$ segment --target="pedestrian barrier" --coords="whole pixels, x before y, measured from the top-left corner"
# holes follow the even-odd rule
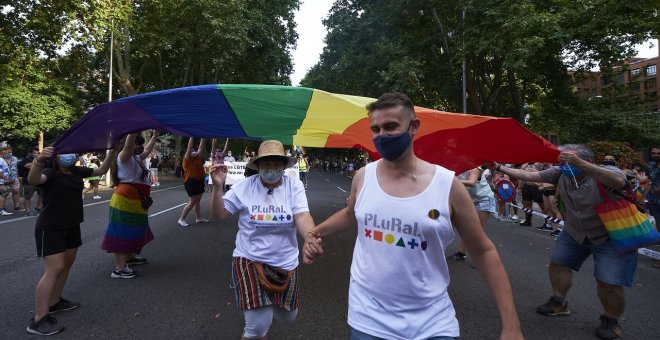
[[[529,213],[542,218],[549,222],[556,223],[562,226],[564,225],[564,221],[561,219],[552,217],[535,210],[511,203],[506,203],[511,206],[516,207],[522,210],[526,213]],[[639,248],[637,253],[660,261],[660,252],[656,251],[646,248]]]
[[[511,203],[507,203],[507,204],[520,209],[524,211],[526,213],[541,217],[542,218],[548,222],[550,222],[558,224],[562,226],[564,225],[564,221],[562,219],[549,216],[538,211],[531,209],[515,204]]]

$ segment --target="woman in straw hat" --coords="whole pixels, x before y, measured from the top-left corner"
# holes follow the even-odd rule
[[[223,219],[235,213],[240,214],[236,244],[233,254],[233,266],[232,277],[236,291],[237,303],[245,317],[245,326],[242,339],[264,339],[274,318],[289,323],[294,321],[298,310],[298,273],[299,255],[296,230],[308,241],[316,241],[315,235],[309,231],[315,226],[308,207],[304,186],[298,179],[284,176],[284,170],[294,164],[296,160],[285,155],[283,144],[275,140],[268,140],[261,143],[257,155],[245,166],[259,172],[257,176],[251,176],[233,185],[223,198],[223,187],[227,174],[227,167],[219,162],[213,165],[211,174],[214,187],[211,198],[211,213],[213,219]]]

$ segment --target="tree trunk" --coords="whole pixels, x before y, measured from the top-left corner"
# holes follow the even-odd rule
[[[507,70],[508,83],[511,93],[516,112],[516,118],[522,123],[524,123],[525,119],[524,107],[523,98],[522,98],[516,81],[514,72],[510,70]]]

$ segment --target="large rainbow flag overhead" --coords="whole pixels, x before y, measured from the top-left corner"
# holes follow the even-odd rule
[[[131,96],[97,106],[78,120],[55,144],[57,153],[94,151],[112,148],[125,134],[149,129],[159,129],[183,136],[233,138],[260,140],[276,139],[285,144],[309,147],[334,148],[362,148],[378,158],[373,142],[365,106],[376,99],[327,92],[311,88],[269,85],[220,84],[186,87]],[[414,137],[415,153],[423,159],[456,171],[464,171],[487,161],[497,161],[503,163],[556,162],[558,151],[547,141],[530,131],[513,119],[451,113],[416,107],[416,113],[421,122],[420,130]]]

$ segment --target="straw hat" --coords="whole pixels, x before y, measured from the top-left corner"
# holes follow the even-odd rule
[[[285,168],[288,168],[294,165],[297,159],[285,155],[284,148],[282,143],[276,140],[266,140],[261,143],[258,150],[257,156],[250,161],[246,166],[254,170],[258,170],[258,165],[259,160],[263,157],[272,156],[276,156],[281,157],[286,164]]]

